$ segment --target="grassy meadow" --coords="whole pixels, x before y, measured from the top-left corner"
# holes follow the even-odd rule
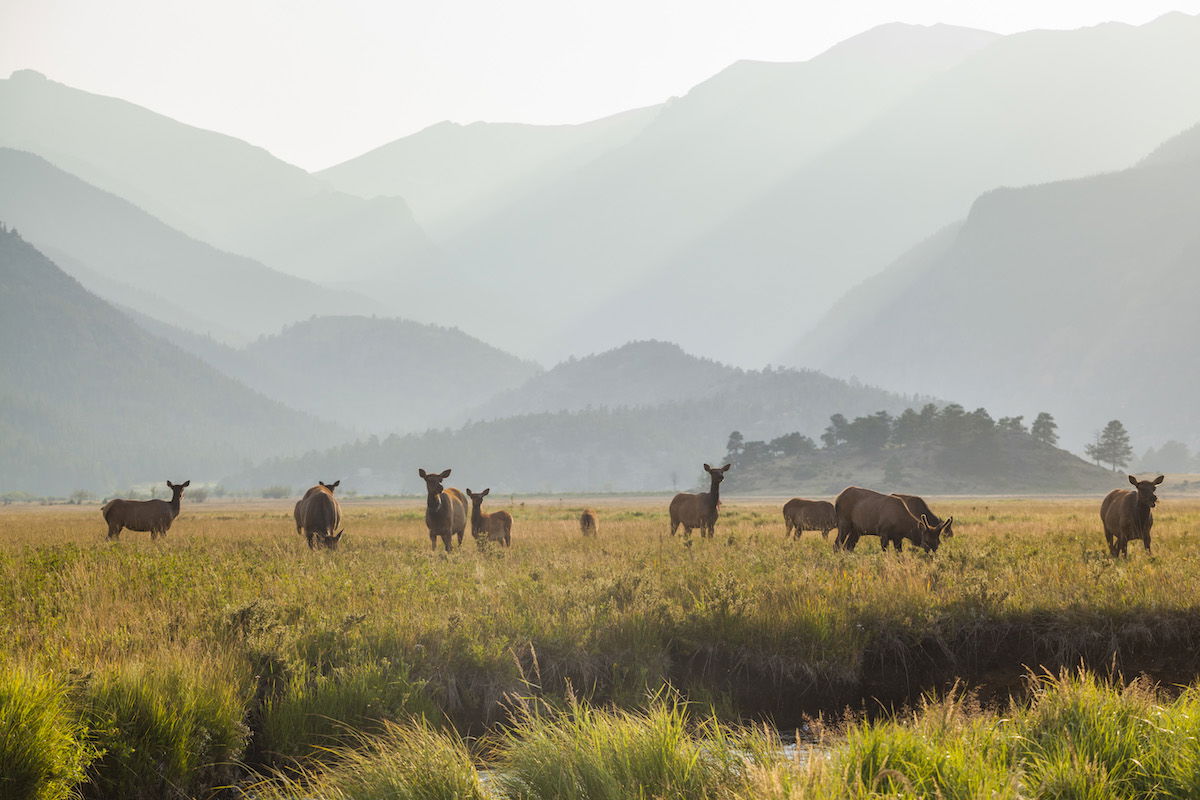
[[[1089,676],[1028,683],[1026,668],[1088,667],[1099,674],[1147,675],[1169,687],[1200,675],[1200,503],[1164,494],[1156,515],[1153,558],[1134,543],[1125,562],[1108,557],[1094,499],[948,499],[931,503],[940,514],[954,514],[956,535],[934,555],[880,553],[875,537],[864,537],[854,553],[837,553],[816,533],[785,541],[778,502],[728,499],[714,540],[667,537],[666,499],[587,500],[600,513],[599,537],[578,535],[579,500],[489,501],[487,509],[509,508],[515,519],[512,548],[442,552],[431,552],[420,501],[343,503],[345,538],[339,552],[311,552],[293,529],[290,501],[188,504],[163,542],[129,530],[110,544],[97,507],[15,505],[0,509],[0,659],[0,797],[207,797],[222,786],[254,784],[254,797],[646,797],[1091,796],[1030,786],[1068,787],[1108,769],[1108,756],[1034,737],[1051,712],[1070,730],[1128,714],[1127,748],[1164,747],[1149,777],[1103,772],[1131,798],[1190,795],[1141,793],[1146,785],[1175,786],[1167,772],[1190,769],[1154,730],[1184,731],[1199,765],[1200,702],[1189,692],[1159,696],[1144,682],[1117,689]],[[810,716],[840,719],[846,706],[866,712],[832,730],[818,757],[794,760],[782,754],[774,729],[822,730]],[[924,692],[944,693],[958,681],[978,690],[891,715],[887,708],[918,707]],[[1020,692],[1016,713],[998,714],[1010,692]],[[1149,707],[1164,720],[1144,729]]]

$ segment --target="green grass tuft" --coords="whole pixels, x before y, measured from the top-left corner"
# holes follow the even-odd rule
[[[47,676],[5,664],[0,670],[0,800],[62,800],[74,796],[75,787],[83,780],[85,768],[94,755],[93,749],[87,744],[84,729],[70,708],[65,687]]]

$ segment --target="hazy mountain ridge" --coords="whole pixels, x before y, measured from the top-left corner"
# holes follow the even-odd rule
[[[656,107],[634,110],[579,125],[539,125],[476,122],[466,126],[445,121],[317,173],[337,189],[364,197],[395,195],[404,197],[425,229],[438,239],[445,239],[519,197],[525,196],[635,136],[660,110]]]
[[[310,279],[388,276],[436,261],[436,253],[400,198],[364,199],[336,192],[324,182],[254,146],[225,135],[188,126],[123,100],[91,94],[52,81],[27,69],[0,81],[0,145],[35,152],[64,170],[130,201],[172,226],[214,246],[259,260],[276,270]]]
[[[493,283],[495,295],[516,312],[489,329],[495,342],[506,349],[555,358],[617,346],[630,338],[678,339],[676,324],[688,329],[714,315],[686,313],[668,294],[656,293],[639,304],[637,317],[604,303],[637,282],[639,276],[678,252],[800,163],[821,153],[900,100],[925,79],[993,39],[993,34],[947,27],[885,26],[886,30],[863,35],[908,41],[908,48],[892,47],[884,58],[849,42],[807,62],[774,64],[741,62],[666,104],[638,136],[526,197],[521,197],[454,238],[440,242],[447,258],[467,280],[503,275],[505,280]],[[554,306],[537,305],[538,330],[530,330],[526,324],[541,296],[556,297]],[[698,304],[689,297],[693,308],[710,309],[712,297]],[[849,47],[858,55],[842,57],[841,47]],[[623,319],[621,327],[607,324],[613,318]],[[664,323],[646,328],[651,317]],[[655,311],[642,313],[648,303]]]
[[[386,434],[463,424],[480,396],[500,393],[519,385],[541,371],[541,367],[503,352],[457,330],[392,318],[349,316],[325,316],[301,321],[237,348],[143,317],[136,321],[148,330],[201,358],[214,367],[278,402],[362,434]]]
[[[691,487],[702,462],[720,458],[730,431],[737,428],[750,437],[770,437],[798,429],[815,436],[838,410],[863,415],[880,410],[896,412],[916,401],[878,389],[855,385],[810,371],[780,370],[745,372],[696,359],[665,343],[635,343],[617,358],[641,357],[643,371],[672,369],[663,362],[676,361],[674,371],[711,369],[724,376],[707,396],[677,399],[655,405],[583,408],[579,410],[530,413],[407,436],[377,437],[297,458],[277,459],[229,478],[230,485],[252,489],[275,482],[296,483],[315,473],[343,476],[347,488],[366,493],[414,493],[422,488],[415,469],[455,467],[455,486],[491,486],[496,491],[658,491],[672,486]],[[564,373],[582,390],[558,396],[576,404],[586,398],[593,375],[612,376],[612,353],[578,360],[553,376],[549,384],[558,387]],[[544,400],[547,395],[533,390],[527,397],[531,405]],[[500,399],[511,404],[521,391]],[[536,377],[526,385],[542,386]]]
[[[168,226],[126,200],[90,185],[34,154],[0,147],[0,217],[21,231],[22,235],[46,251],[67,256],[60,265],[91,289],[116,304],[127,305],[147,315],[225,338],[245,339],[278,329],[284,324],[319,313],[373,312],[385,307],[365,297],[327,288],[274,270],[248,258],[224,252]]]
[[[277,455],[331,445],[347,436],[343,430],[281,406],[223,375],[186,352],[143,331],[120,312],[93,295],[13,232],[0,232],[0,432],[0,486],[41,494],[64,494],[75,489],[109,490],[143,480],[211,479],[242,464]]]
[[[1200,290],[1200,234],[1194,222],[1200,215],[1200,127],[1193,127],[1155,152],[1197,155],[1191,158],[1150,157],[1127,170],[1076,180],[988,192],[977,200],[961,228],[925,257],[918,255],[891,279],[881,277],[844,297],[821,325],[794,350],[790,361],[859,376],[904,390],[917,389],[997,405],[1048,408],[1058,416],[1067,441],[1077,448],[1110,418],[1122,418],[1139,446],[1179,437],[1194,445],[1200,419],[1192,401],[1200,389],[1193,348],[1200,335],[1193,303]],[[910,368],[914,354],[937,353],[920,372]],[[861,301],[880,310],[873,318],[854,313]],[[894,324],[911,318],[916,307],[928,324]]]
[[[761,342],[795,337],[852,285],[881,269],[914,244],[965,214],[975,196],[998,186],[1046,182],[1126,168],[1160,142],[1200,119],[1200,17],[1172,14],[1140,27],[1112,24],[1071,31],[1035,31],[1002,37],[926,82],[903,101],[811,161],[781,178],[776,186],[663,262],[657,270],[589,315],[579,315],[575,330],[558,338],[572,343],[618,311],[636,320],[632,335],[649,338],[668,328],[686,348],[735,363],[748,359]],[[719,300],[735,333],[709,325],[693,310],[714,303],[709,286],[720,285]],[[791,307],[770,302],[784,297]]]

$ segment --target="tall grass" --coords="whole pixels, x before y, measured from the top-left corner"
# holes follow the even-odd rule
[[[455,732],[433,729],[425,720],[402,724],[386,722],[377,736],[360,735],[328,753],[330,764],[321,772],[306,771],[299,775],[283,774],[261,781],[250,790],[250,794],[263,800],[295,800],[318,797],[328,800],[487,800],[492,796],[487,793],[465,744]]]
[[[0,800],[64,800],[74,795],[74,790],[84,777],[84,771],[94,754],[86,739],[86,732],[68,704],[67,691],[62,684],[46,675],[11,665],[2,665],[0,669]]]
[[[96,674],[82,690],[82,714],[101,753],[91,765],[88,782],[83,786],[86,797],[134,800],[196,796],[209,788],[231,781],[236,775],[234,763],[243,753],[248,732],[243,722],[245,702],[227,676],[207,674],[202,665],[165,667],[161,664],[150,666],[126,663]]]

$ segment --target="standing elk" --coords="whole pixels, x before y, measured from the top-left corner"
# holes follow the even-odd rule
[[[334,490],[341,484],[339,480],[329,484],[319,481],[318,485],[308,489],[301,500],[297,502],[294,510],[297,532],[304,535],[310,549],[314,549],[319,545],[331,550],[337,549],[344,531],[340,530],[340,505],[334,496]]]
[[[937,526],[942,524],[942,519],[932,512],[925,500],[919,496],[900,493],[891,493],[896,497],[900,498],[905,504],[914,517],[921,518],[923,514],[930,526]],[[947,524],[942,531],[941,536],[945,538],[953,538],[952,524]]]
[[[580,529],[583,536],[596,536],[598,533],[598,519],[595,511],[589,508],[582,511],[579,520]]]
[[[692,529],[696,528],[700,529],[702,538],[711,538],[715,532],[715,526],[719,513],[719,487],[731,465],[727,464],[720,468],[713,468],[706,463],[702,466],[710,476],[710,491],[705,493],[678,493],[672,500],[669,506],[670,522],[670,532],[673,537],[678,527],[683,525],[685,537],[690,537]]]
[[[839,494],[835,501],[835,508],[838,524],[838,534],[834,545],[835,549],[853,550],[861,535],[876,535],[880,537],[882,549],[886,551],[889,543],[900,553],[904,538],[931,553],[939,548],[941,532],[953,522],[951,518],[937,525],[931,525],[927,519],[915,517],[900,498],[857,487],[848,487]]]
[[[820,531],[823,538],[827,539],[829,532],[838,526],[834,505],[827,501],[816,501],[799,498],[792,498],[783,507],[783,516],[785,524],[785,537],[794,534],[796,540],[800,538],[802,531],[809,530]]]
[[[456,535],[458,544],[461,547],[466,526],[467,516],[467,501],[461,491],[453,487],[443,488],[442,483],[451,473],[451,469],[447,469],[440,473],[428,473],[423,469],[418,469],[418,475],[425,480],[427,489],[427,501],[425,519],[431,543],[431,549],[436,550],[438,537],[442,539],[446,553],[451,550],[451,538]]]
[[[1128,556],[1127,547],[1130,540],[1141,539],[1147,554],[1151,551],[1152,508],[1157,505],[1156,487],[1164,481],[1164,475],[1159,475],[1154,481],[1141,481],[1129,474],[1128,479],[1135,489],[1116,489],[1109,493],[1102,502],[1100,513],[1110,551],[1113,556]]]
[[[500,542],[507,548],[511,543],[512,517],[507,510],[501,510],[491,513],[484,513],[481,509],[483,500],[490,492],[490,488],[485,488],[482,492],[476,493],[467,488],[466,493],[472,502],[471,529],[472,535],[481,548],[488,542]]]
[[[142,501],[119,499],[112,499],[101,508],[101,512],[108,526],[107,539],[117,540],[123,528],[141,532],[150,532],[153,541],[165,535],[180,512],[180,501],[186,487],[190,485],[190,479],[175,485],[169,480],[165,483],[172,491],[172,499],[168,501],[157,499]]]

